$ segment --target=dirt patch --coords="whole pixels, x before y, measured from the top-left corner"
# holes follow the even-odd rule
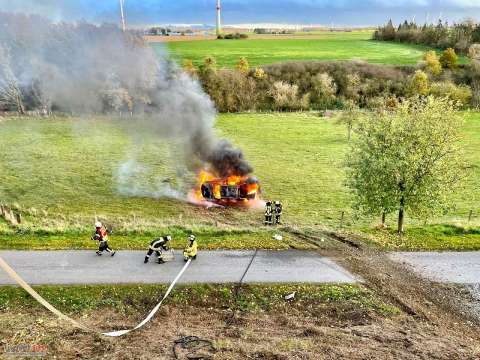
[[[173,346],[187,336],[194,336],[207,341],[202,344],[194,343],[191,347],[177,349],[178,359],[184,359],[194,355],[214,359],[364,359],[369,358],[400,359],[477,359],[480,355],[480,351],[474,338],[468,339],[466,334],[456,332],[452,329],[447,331],[439,325],[404,314],[388,318],[372,316],[366,322],[350,318],[338,319],[338,312],[326,311],[324,316],[299,312],[270,313],[240,312],[235,314],[235,322],[227,322],[229,310],[201,309],[190,307],[170,306],[167,311],[163,311],[146,329],[120,339],[107,339],[94,335],[64,328],[55,320],[38,318],[42,314],[30,314],[0,315],[1,330],[0,335],[2,345],[6,348],[18,344],[40,344],[48,349],[47,357],[57,356],[63,359],[174,359]],[[102,328],[119,328],[125,325],[125,313],[98,310],[83,315],[83,320],[91,326]],[[126,324],[134,325],[137,319],[129,317]]]

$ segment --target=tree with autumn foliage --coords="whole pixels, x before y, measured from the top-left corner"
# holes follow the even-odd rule
[[[458,65],[458,56],[453,48],[447,48],[442,54],[440,58],[440,61],[443,67],[446,68],[451,69],[455,69]]]
[[[428,71],[434,76],[438,76],[441,74],[442,70],[442,66],[436,51],[432,50],[425,53],[423,58],[425,62],[425,66]]]
[[[403,234],[405,214],[416,216],[428,216],[448,210],[452,206],[451,195],[461,184],[466,172],[466,165],[459,146],[459,140],[462,121],[454,102],[446,98],[439,99],[431,97],[406,100],[393,109],[383,109],[367,114],[360,119],[355,127],[353,139],[347,160],[347,184],[354,196],[354,203],[357,210],[367,215],[398,214],[398,232]]]
[[[236,65],[236,69],[240,72],[246,75],[248,74],[250,70],[250,66],[248,61],[247,58],[243,57],[242,56],[239,60],[238,64]]]

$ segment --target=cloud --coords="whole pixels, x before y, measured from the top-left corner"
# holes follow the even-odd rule
[[[333,22],[338,24],[353,25],[380,24],[390,17],[398,21],[406,17],[425,18],[426,13],[436,16],[440,13],[449,20],[459,20],[466,17],[480,17],[480,0],[334,0],[222,0],[224,21],[228,23],[276,22],[329,24]],[[105,22],[115,23],[119,22],[118,0],[0,0],[0,11],[34,13],[43,15],[55,20],[75,20],[84,19],[98,23]],[[169,1],[147,0],[125,0],[127,11],[127,22],[131,25],[175,23],[215,23],[215,0],[183,0]]]

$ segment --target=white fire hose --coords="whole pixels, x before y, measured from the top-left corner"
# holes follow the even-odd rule
[[[111,337],[119,337],[129,333],[130,332],[139,329],[149,322],[158,311],[164,301],[172,291],[178,281],[191,263],[191,259],[188,260],[170,285],[160,302],[155,307],[143,321],[134,328],[130,329],[103,333],[97,330],[91,329],[71,318],[65,315],[49,303],[29,285],[23,280],[0,256],[0,267],[19,285],[26,291],[36,300],[59,318],[69,322],[76,327],[91,332],[100,333],[101,335]]]

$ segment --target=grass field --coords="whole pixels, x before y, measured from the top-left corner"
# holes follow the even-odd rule
[[[142,248],[147,239],[161,231],[170,231],[181,240],[190,230],[206,236],[205,247],[241,248],[245,247],[286,248],[295,241],[289,236],[284,244],[271,239],[275,230],[262,228],[263,210],[209,209],[199,208],[177,200],[125,197],[117,192],[115,173],[130,146],[128,136],[115,121],[101,118],[85,120],[61,118],[53,119],[31,119],[13,119],[0,123],[0,201],[20,208],[25,218],[20,232],[14,235],[5,222],[0,219],[0,248],[26,247],[45,248],[94,247],[87,240],[87,230],[96,215],[115,226],[120,248]],[[294,113],[290,114],[226,114],[218,116],[217,131],[244,149],[246,158],[251,161],[262,184],[264,197],[283,200],[285,211],[285,223],[302,227],[338,227],[341,212],[345,211],[345,228],[367,231],[378,219],[355,219],[350,206],[350,197],[343,184],[344,176],[342,164],[348,146],[345,128],[333,119],[320,118],[317,114]],[[469,227],[480,225],[480,154],[480,113],[465,113],[466,122],[463,141],[467,157],[473,165],[472,172],[464,190],[451,198],[457,208],[454,212],[433,220],[408,218],[408,225],[428,229],[424,224],[447,224]],[[152,176],[160,179],[171,176],[171,155],[160,139],[146,136],[139,151],[142,159],[154,169]],[[480,248],[480,236],[476,231],[467,230],[463,232],[446,232],[446,238],[453,234],[459,242],[464,236],[468,244],[462,248]],[[472,223],[466,224],[470,209],[473,213]],[[386,241],[393,247],[403,247],[391,241]],[[441,247],[432,240],[431,248]],[[438,233],[438,229],[432,228],[432,234]],[[429,237],[417,232],[423,239]]]
[[[201,64],[206,56],[215,56],[219,67],[234,67],[240,57],[246,57],[251,66],[256,66],[286,61],[309,60],[350,60],[359,59],[374,63],[402,65],[416,64],[422,57],[428,47],[376,41],[371,41],[371,32],[359,31],[357,32],[327,32],[320,34],[305,36],[290,36],[274,38],[264,38],[260,36],[252,36],[247,40],[215,40],[171,42],[167,44],[152,44],[153,48],[160,52],[165,51],[165,45],[176,60],[192,59],[196,65]]]

